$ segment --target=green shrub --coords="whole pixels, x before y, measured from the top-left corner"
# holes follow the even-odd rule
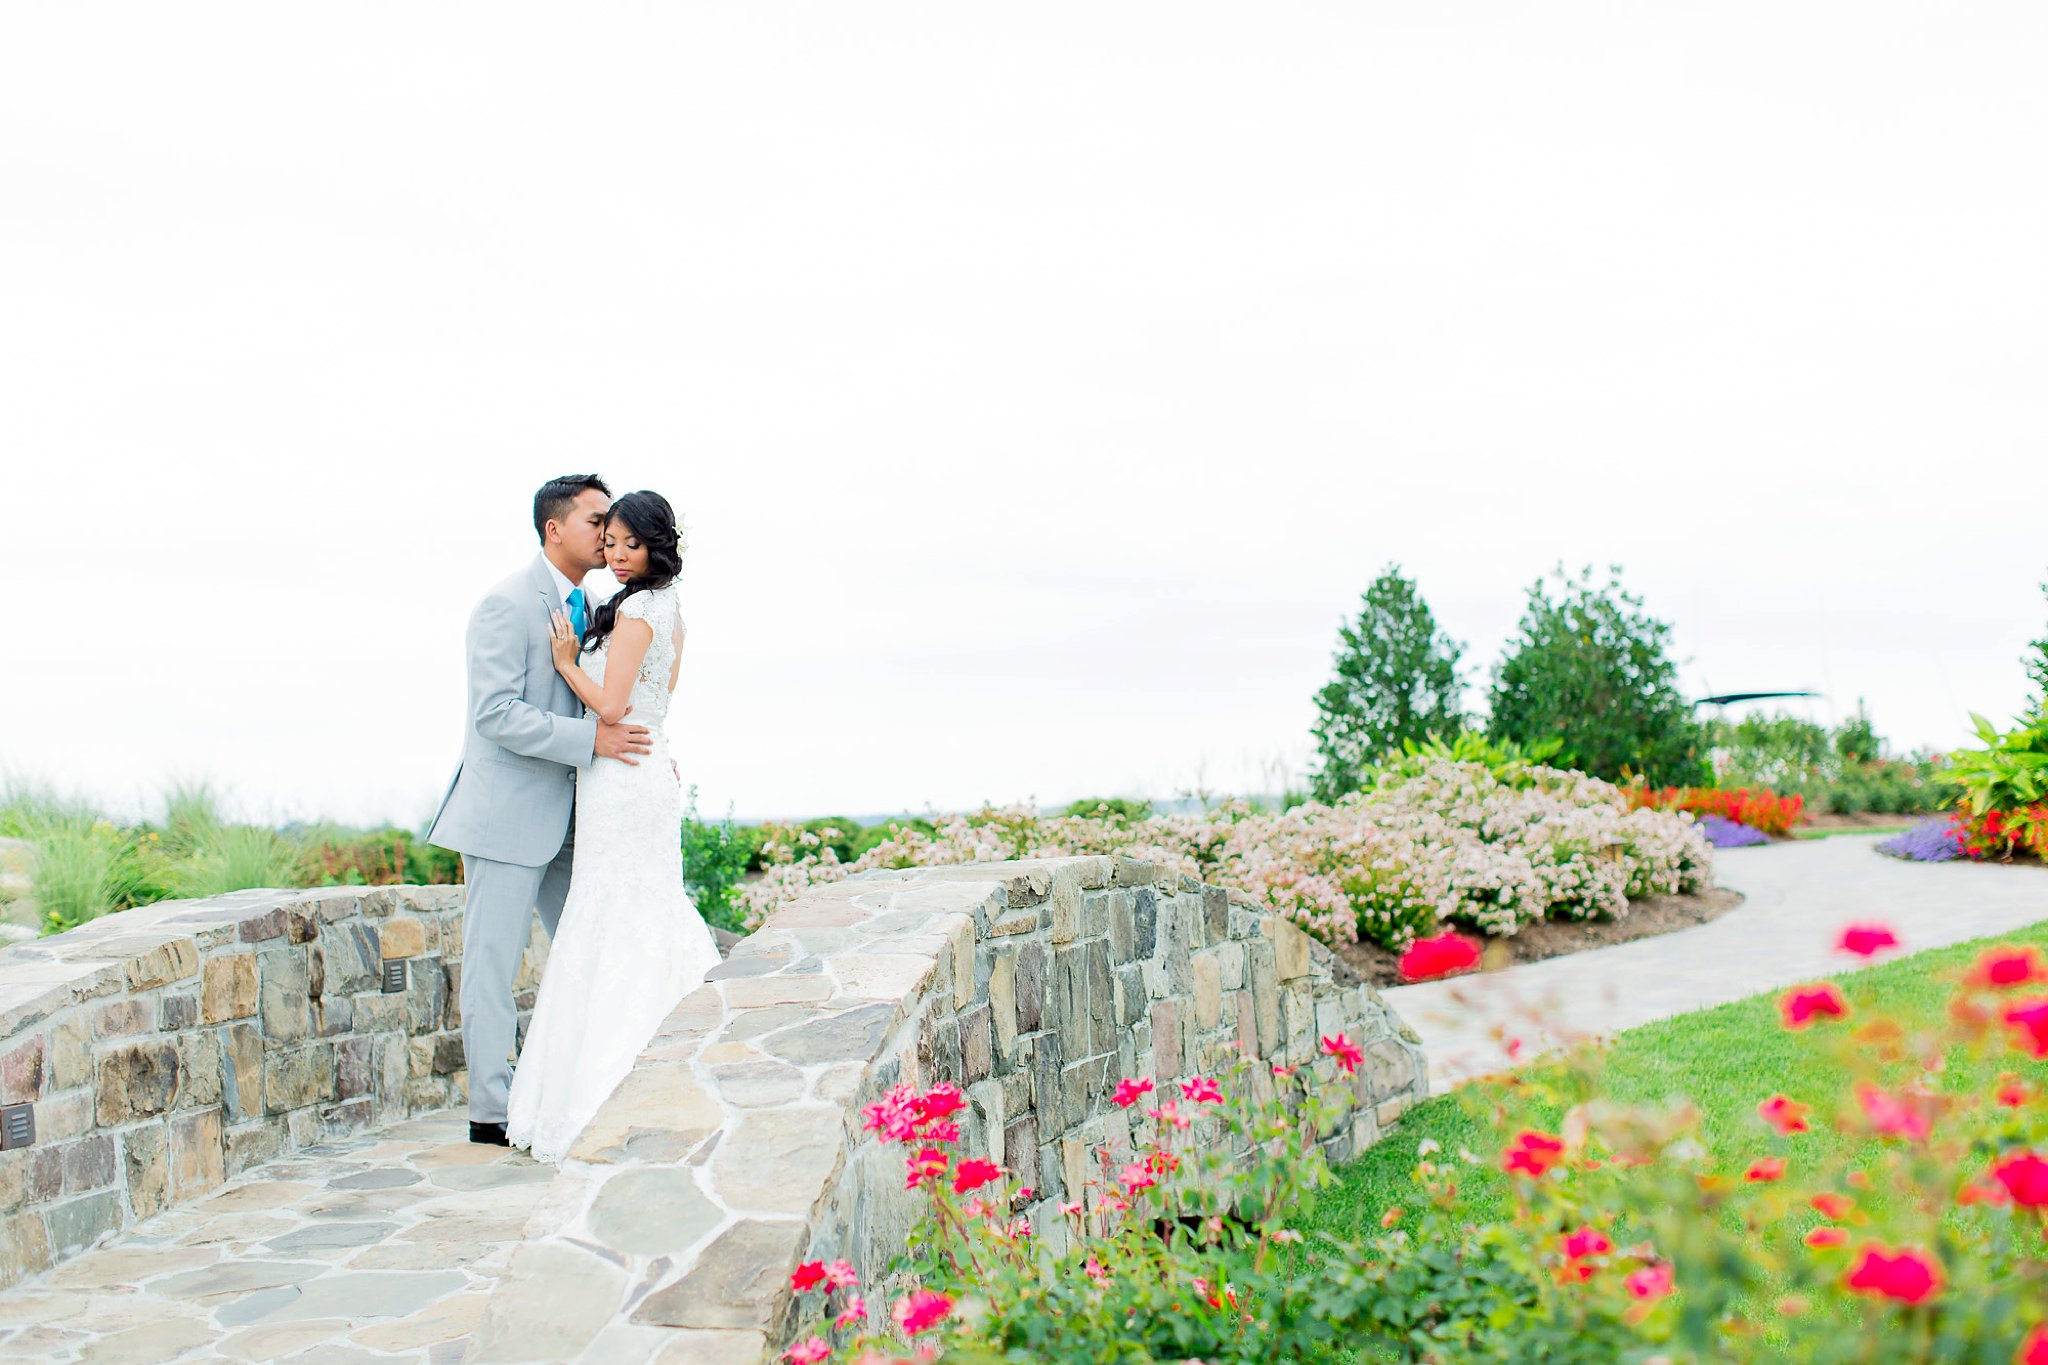
[[[298,832],[295,841],[301,848],[303,884],[324,886],[341,885],[446,884],[461,882],[461,854],[423,842],[409,831],[391,827],[367,831],[331,826],[316,826]]]
[[[864,856],[875,847],[895,837],[904,830],[913,830],[929,836],[936,833],[936,828],[931,821],[918,817],[900,817],[863,829],[854,841],[853,847],[855,858]]]
[[[735,825],[729,813],[723,821],[705,822],[696,816],[697,788],[693,785],[689,790],[680,833],[684,881],[700,913],[708,924],[737,932],[743,930],[743,914],[737,902],[737,891],[747,872],[750,858],[758,854],[758,831],[743,830]]]
[[[1112,797],[1108,798],[1084,798],[1073,801],[1062,812],[1063,816],[1117,820],[1127,822],[1143,821],[1154,813],[1150,802],[1141,799]]]
[[[1447,741],[1433,732],[1424,741],[1404,740],[1399,749],[1367,771],[1367,787],[1419,777],[1439,763],[1481,763],[1494,778],[1518,789],[1530,785],[1532,767],[1549,763],[1563,745],[1555,736],[1525,746],[1510,740],[1494,741],[1478,730],[1463,728]]]
[[[1836,756],[1847,766],[1872,763],[1882,759],[1883,741],[1875,731],[1863,699],[1859,698],[1855,714],[1836,728],[1832,736],[1832,747]]]
[[[1765,788],[1786,794],[1812,795],[1812,789],[1838,767],[1829,733],[1819,725],[1786,713],[1753,713],[1732,724],[1724,720],[1712,722],[1704,728],[1713,753],[1716,785],[1733,788]]]
[[[846,817],[819,817],[805,822],[798,827],[818,836],[822,847],[830,847],[841,862],[852,862],[854,845],[864,827],[858,822]]]
[[[1334,657],[1335,676],[1315,697],[1320,718],[1313,729],[1320,767],[1312,778],[1315,797],[1326,802],[1361,788],[1370,762],[1406,742],[1457,729],[1463,722],[1458,664],[1463,647],[1439,629],[1429,608],[1397,565],[1389,565],[1364,593],[1358,618],[1341,626],[1339,646]]]
[[[1637,775],[1654,786],[1710,783],[1705,737],[1688,700],[1678,690],[1675,663],[1669,654],[1670,626],[1644,613],[1641,600],[1622,589],[1617,569],[1604,586],[1595,584],[1590,567],[1576,579],[1564,577],[1554,598],[1541,578],[1531,587],[1518,635],[1495,670],[1488,736],[1530,745],[1554,736],[1562,740],[1561,764],[1610,781]]]

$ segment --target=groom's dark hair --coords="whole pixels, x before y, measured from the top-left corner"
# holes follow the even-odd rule
[[[535,494],[533,504],[534,527],[539,538],[545,543],[545,527],[548,520],[561,520],[578,497],[586,491],[596,490],[610,497],[610,490],[598,475],[561,475],[545,483]]]

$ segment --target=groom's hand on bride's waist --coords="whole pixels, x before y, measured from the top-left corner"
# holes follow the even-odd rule
[[[611,723],[600,721],[597,727],[594,749],[595,756],[613,758],[631,765],[638,765],[635,755],[650,753],[652,748],[650,733],[645,726],[627,723],[631,710],[629,706],[619,722]]]

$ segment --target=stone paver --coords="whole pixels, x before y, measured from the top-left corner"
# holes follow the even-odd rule
[[[1423,1038],[1434,1090],[1510,1065],[1503,1039],[1521,1039],[1525,1057],[1563,1042],[1596,1036],[1853,969],[1859,964],[1831,949],[1840,928],[1855,921],[1876,920],[1890,924],[1911,952],[2010,931],[2048,918],[2048,871],[2022,866],[1908,863],[1875,853],[1880,836],[1837,836],[1716,852],[1716,882],[1745,894],[1745,903],[1710,923],[1681,931],[1514,967],[1499,973],[1389,989],[1383,995]]]
[[[508,1261],[528,1213],[540,1201],[555,1170],[514,1151],[468,1144],[465,1114],[447,1112],[311,1147],[247,1172],[215,1194],[136,1224],[114,1242],[0,1294],[0,1359],[92,1362],[197,1360],[457,1362],[481,1318],[488,1291]]]

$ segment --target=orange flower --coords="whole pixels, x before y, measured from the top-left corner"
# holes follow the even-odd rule
[[[1538,1179],[1562,1161],[1564,1146],[1559,1138],[1537,1130],[1525,1129],[1518,1133],[1501,1157],[1502,1169],[1510,1173],[1521,1174]]]
[[[1854,1204],[1848,1197],[1834,1192],[1822,1192],[1813,1196],[1809,1202],[1811,1207],[1829,1219],[1839,1221],[1843,1219],[1852,1211]]]

